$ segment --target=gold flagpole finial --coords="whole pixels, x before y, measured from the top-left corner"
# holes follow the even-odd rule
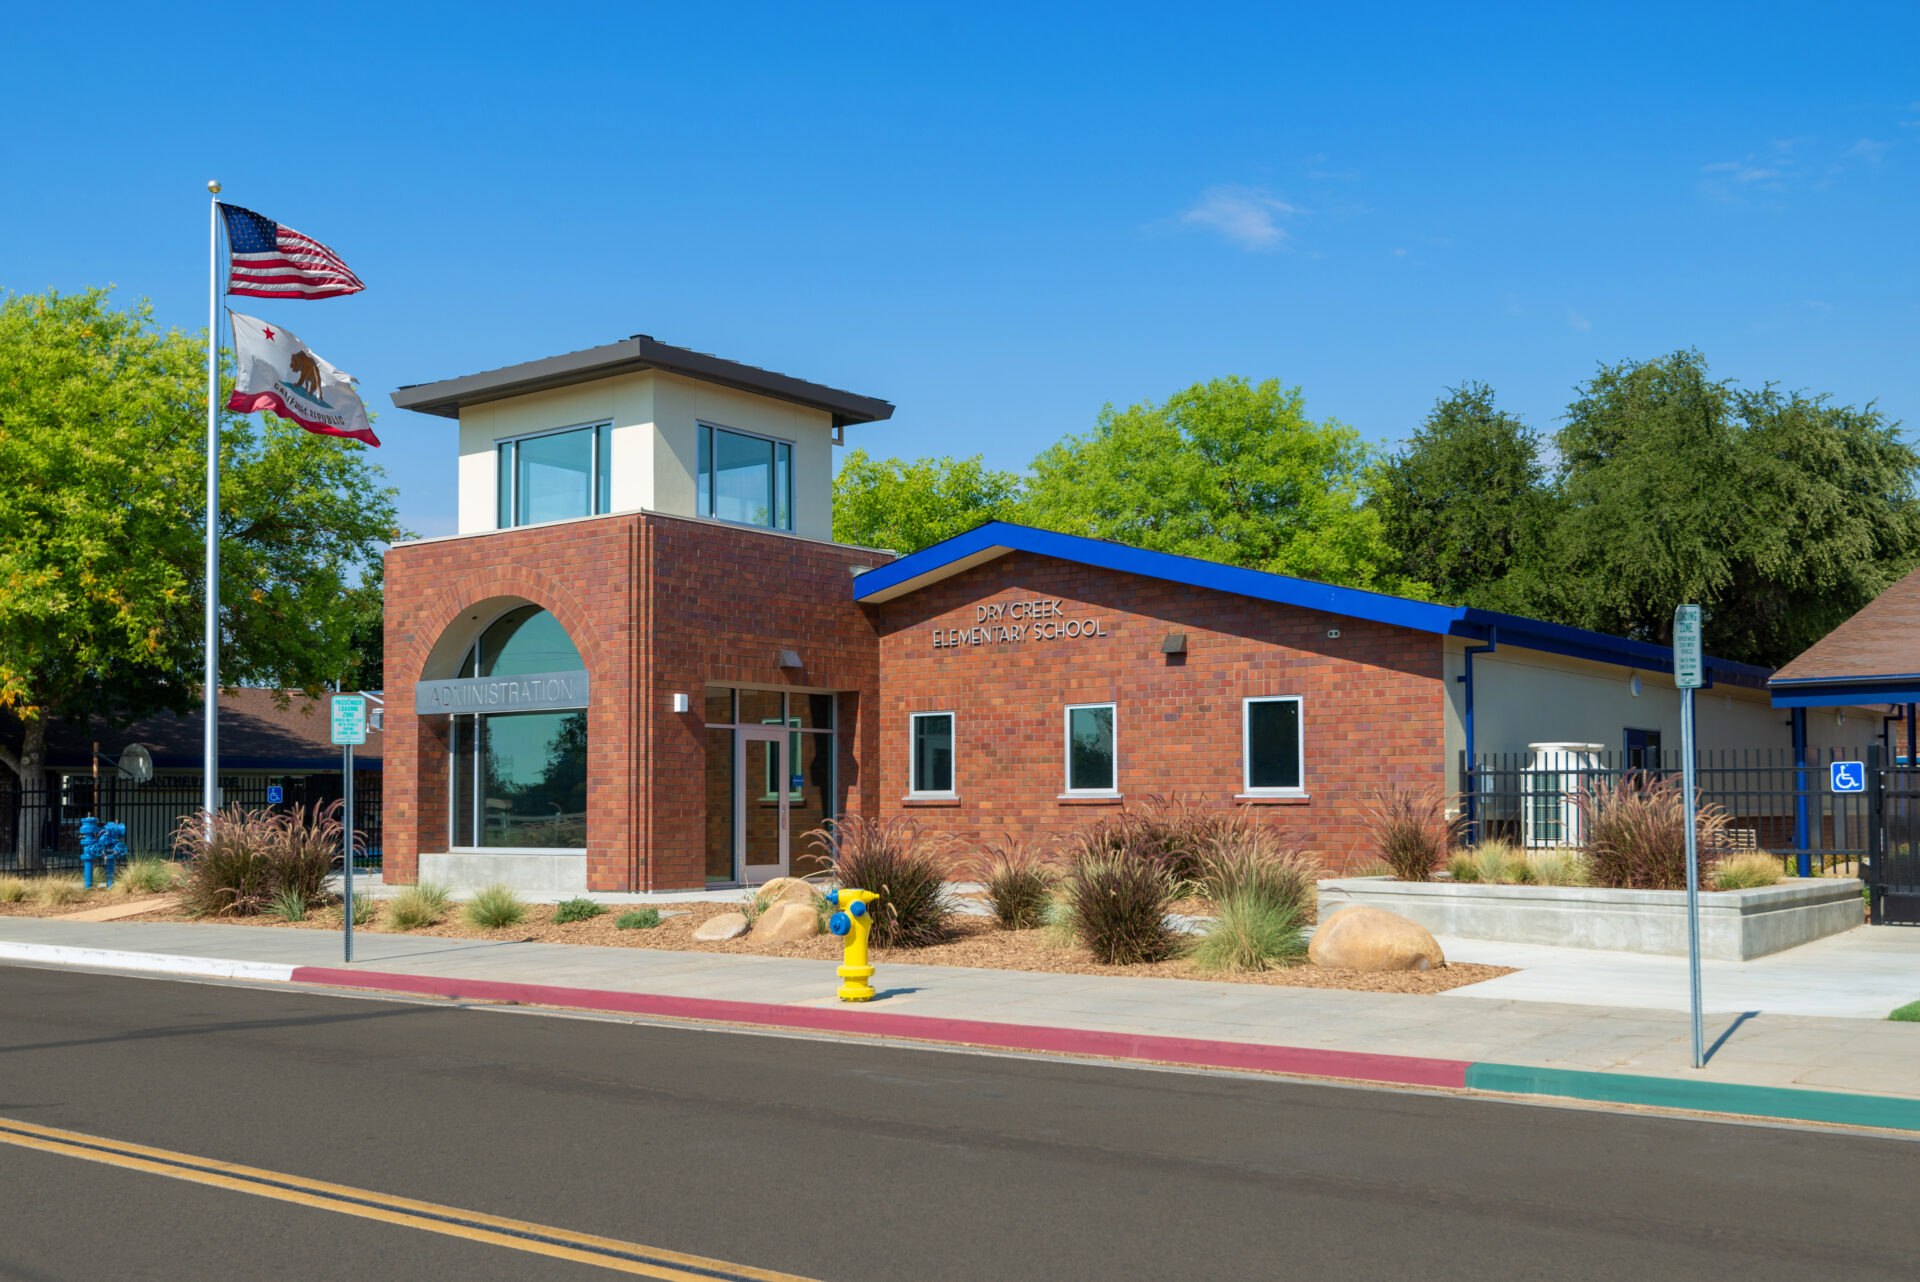
[[[221,191],[221,183],[214,179],[206,184],[210,193],[217,194]]]

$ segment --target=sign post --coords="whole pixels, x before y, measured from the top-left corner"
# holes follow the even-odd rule
[[[353,867],[355,851],[353,747],[366,742],[367,720],[367,696],[335,694],[331,703],[332,742],[343,747],[343,808],[344,896],[343,919],[344,962],[351,963],[355,904],[353,885]]]
[[[1701,964],[1699,939],[1698,864],[1696,807],[1694,693],[1704,682],[1704,665],[1701,636],[1701,608],[1696,604],[1682,604],[1675,611],[1673,631],[1674,680],[1682,695],[1682,741],[1685,839],[1693,1067],[1704,1068]]]

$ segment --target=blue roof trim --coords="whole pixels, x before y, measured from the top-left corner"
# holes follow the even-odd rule
[[[1671,648],[1493,611],[1433,604],[1361,589],[1349,588],[995,520],[857,576],[852,582],[856,601],[872,601],[882,594],[903,596],[915,579],[937,580],[948,566],[1001,551],[1018,551],[1430,633],[1486,641],[1496,630],[1499,644],[1657,672],[1672,673]],[[1708,657],[1707,670],[1733,685],[1763,686],[1771,669]]]
[[[1887,704],[1920,703],[1920,682],[1901,683],[1832,681],[1825,683],[1803,683],[1784,689],[1774,687],[1771,698],[1772,707],[1779,708],[1830,707]]]

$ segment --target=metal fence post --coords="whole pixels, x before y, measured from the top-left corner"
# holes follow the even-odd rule
[[[1869,924],[1881,925],[1883,912],[1878,884],[1884,846],[1883,825],[1884,787],[1882,777],[1882,751],[1879,743],[1870,743],[1867,748],[1867,769],[1866,773],[1868,813],[1867,854],[1861,871],[1867,886]]]

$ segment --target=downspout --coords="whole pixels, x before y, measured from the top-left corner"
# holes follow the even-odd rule
[[[1907,734],[1907,750],[1904,765],[1909,769],[1914,769],[1916,762],[1916,734],[1915,717],[1916,705],[1910,702],[1905,705],[1905,715]]]
[[[1487,644],[1464,649],[1464,673],[1456,679],[1465,685],[1463,714],[1464,756],[1462,778],[1469,842],[1476,844],[1479,840],[1477,820],[1477,800],[1478,796],[1474,698],[1473,659],[1476,654],[1491,654],[1497,650],[1497,627],[1487,627]]]
[[[1798,858],[1797,875],[1802,878],[1811,877],[1811,860],[1808,846],[1809,822],[1806,767],[1807,745],[1805,708],[1796,706],[1792,711],[1791,725],[1793,757],[1796,769],[1795,782],[1795,839]]]

